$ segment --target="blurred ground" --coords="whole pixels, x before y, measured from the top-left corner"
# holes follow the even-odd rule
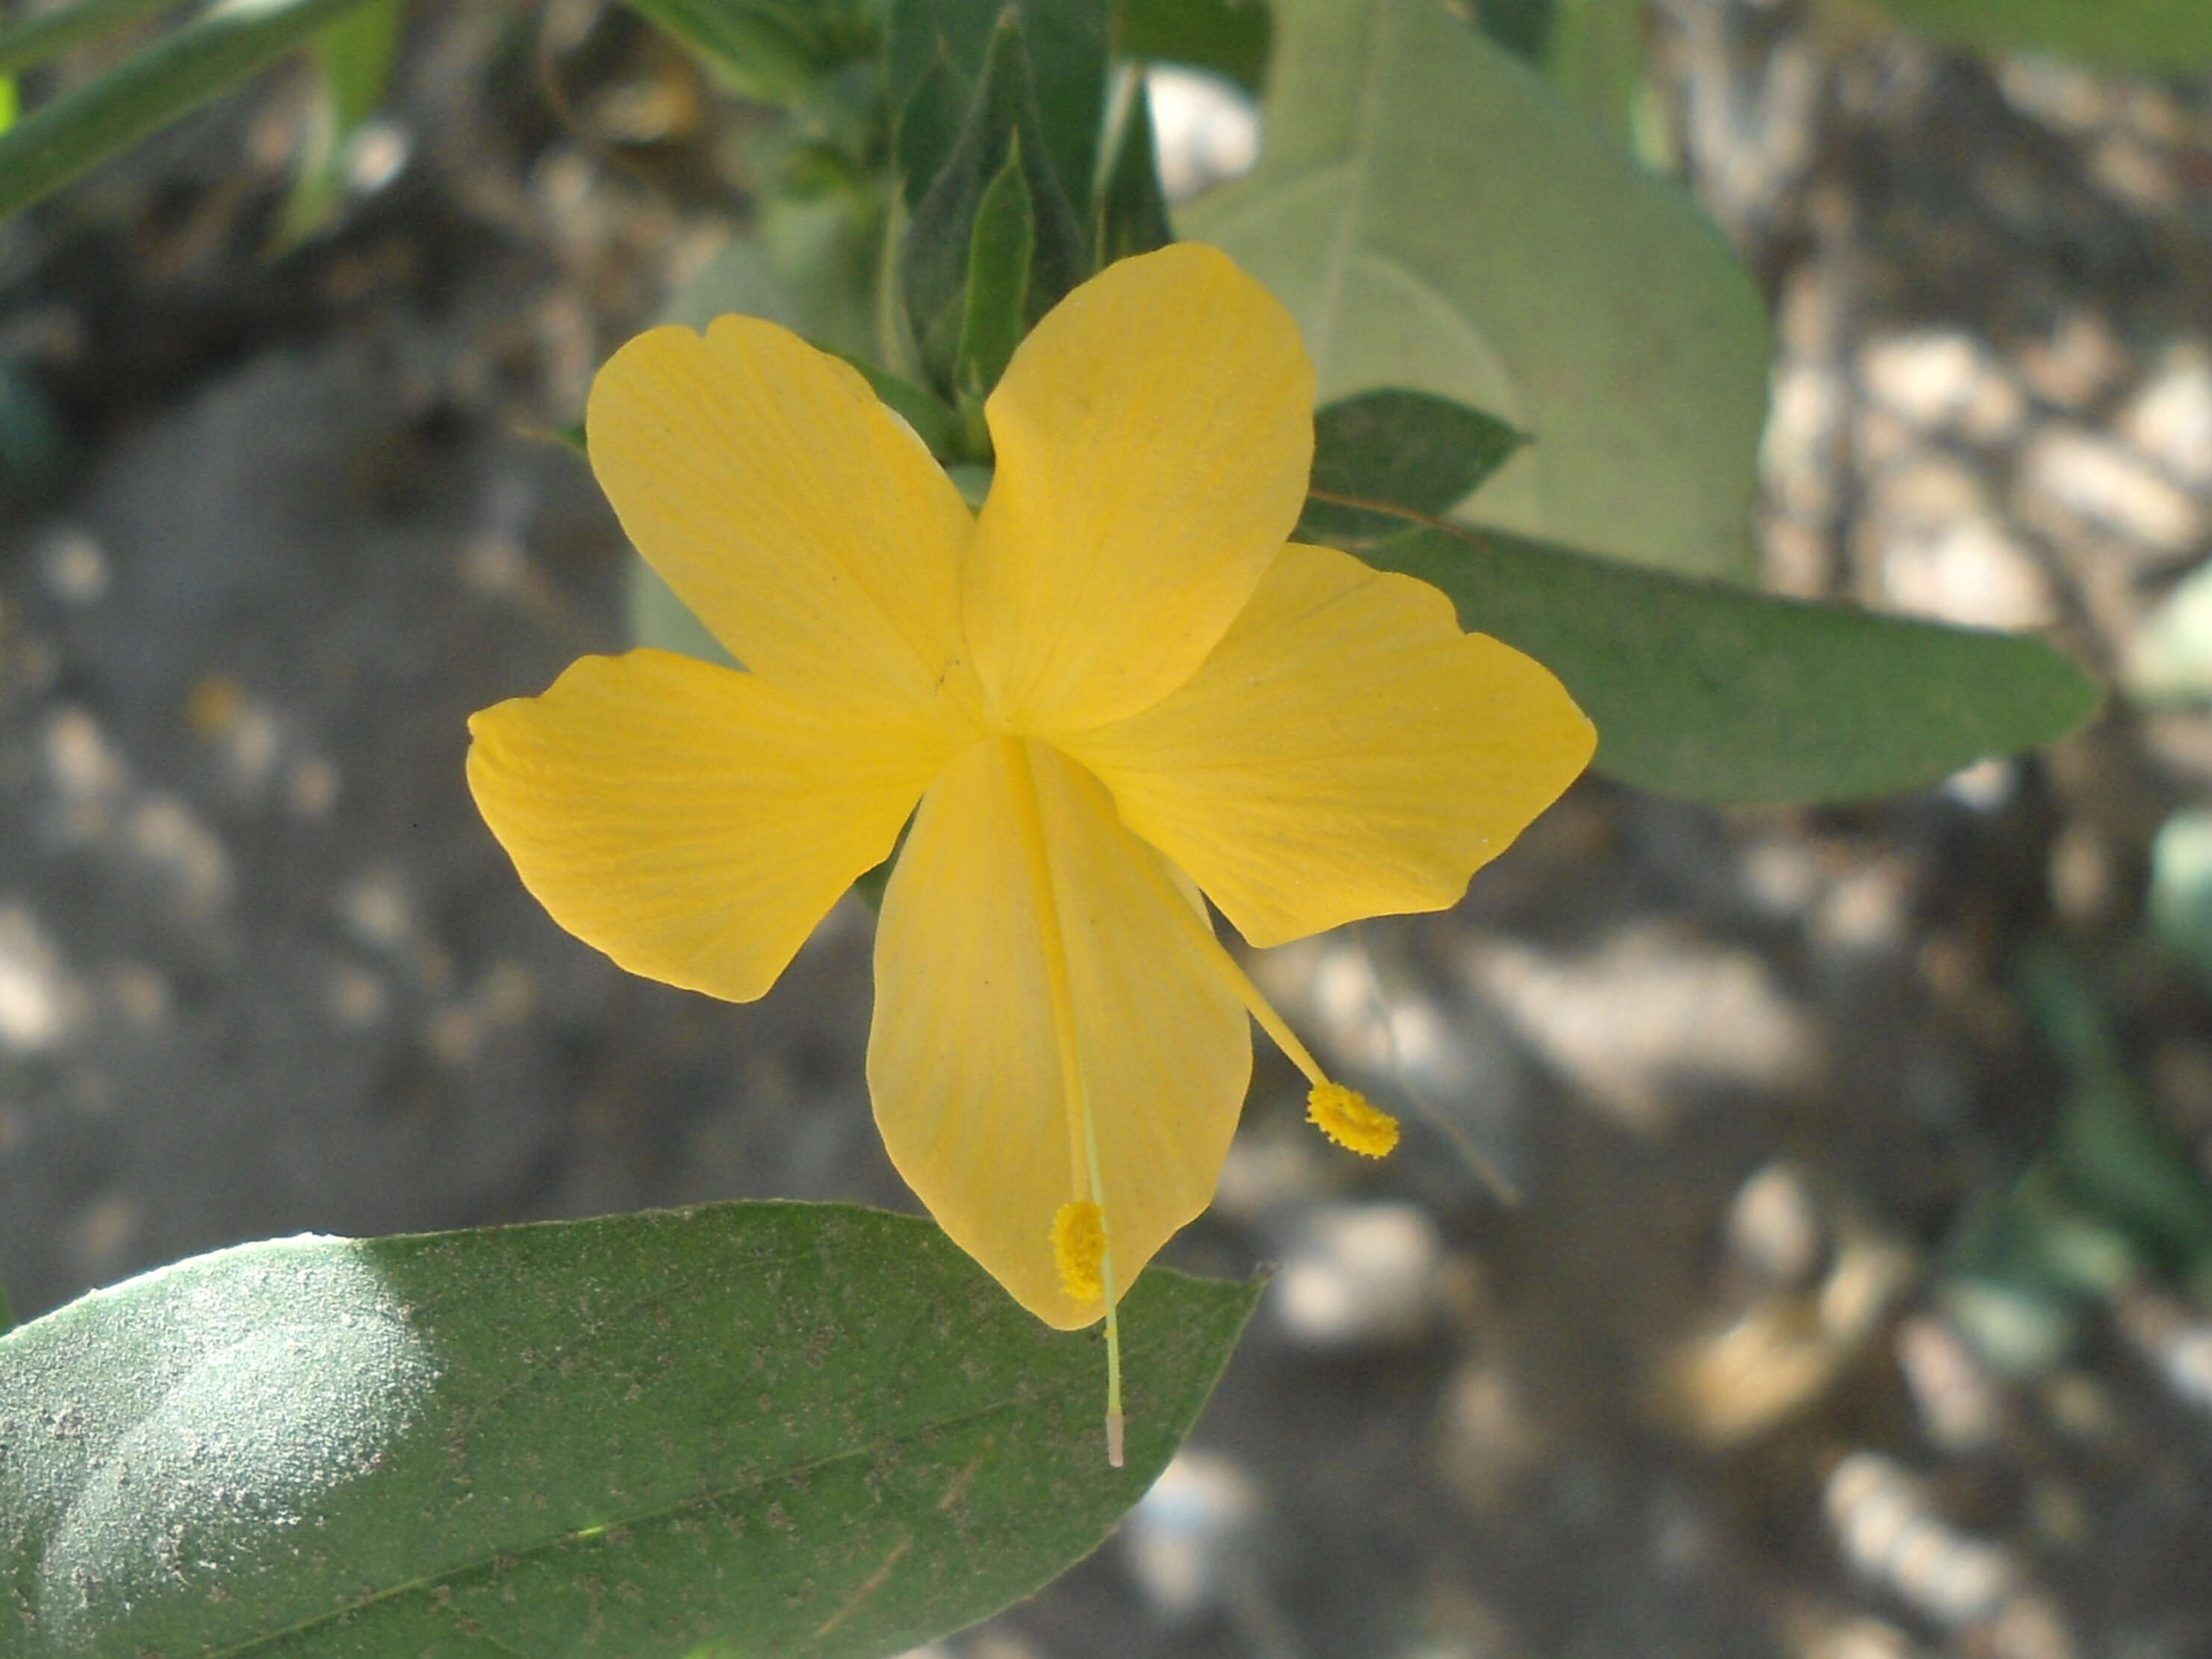
[[[1278,954],[1255,969],[1338,1065],[1407,1108],[1408,1144],[1382,1167],[1354,1166],[1302,1127],[1291,1073],[1265,1060],[1218,1206],[1176,1249],[1198,1270],[1281,1272],[1194,1446],[1114,1546],[1030,1605],[944,1646],[965,1659],[1747,1655],[2180,1659],[2212,1651],[2212,1327],[2166,1261],[2123,1261],[2092,1297],[1962,1301],[1960,1228],[2055,1155],[2085,1076],[2126,1091],[2202,1171],[2212,1167],[2212,1002],[2145,921],[2154,836],[2212,786],[2201,661],[2142,666],[2160,606],[2212,548],[2212,94],[2019,61],[1989,66],[1893,39],[1819,39],[1793,4],[1669,0],[1653,25],[1689,173],[1774,295],[1782,340],[1760,526],[1776,586],[1969,622],[2051,630],[2102,675],[2179,680],[2038,760],[1983,767],[1927,795],[1851,810],[1710,813],[1586,781],[1444,918],[1375,924]],[[25,1315],[147,1266],[242,1238],[301,1231],[377,1233],[763,1194],[905,1202],[869,1126],[862,1076],[871,921],[848,901],[763,1004],[733,1009],[624,977],[544,920],[477,823],[460,778],[466,714],[619,641],[623,548],[580,461],[533,433],[574,418],[592,367],[716,246],[744,125],[619,15],[477,1],[418,9],[400,89],[334,232],[278,259],[263,258],[301,102],[296,81],[265,84],[0,234],[0,399],[16,483],[0,500],[0,1265]],[[2066,1048],[2021,975],[2039,962],[2111,1027],[2105,1061]]]

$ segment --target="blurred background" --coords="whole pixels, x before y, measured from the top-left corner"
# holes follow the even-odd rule
[[[1842,4],[1666,0],[1646,13],[1635,144],[1694,191],[1759,276],[1778,324],[1758,529],[1772,587],[2057,638],[2118,691],[2093,728],[2033,759],[1984,763],[1925,794],[1851,809],[1710,811],[1586,780],[1444,916],[1370,923],[1257,960],[1254,971],[1334,1064],[1407,1116],[1407,1144],[1380,1167],[1338,1156],[1300,1122],[1303,1085],[1266,1051],[1217,1205],[1167,1258],[1202,1273],[1276,1272],[1261,1315],[1191,1445],[1108,1549],[1030,1604],[930,1651],[943,1659],[1802,1656],[1802,1659],[2212,1656],[2212,86],[1944,51]],[[188,1253],[301,1230],[364,1235],[770,1194],[911,1206],[878,1146],[862,1079],[872,915],[848,899],[762,1004],[733,1008],[623,975],[546,920],[478,822],[461,778],[467,714],[625,641],[626,547],[579,456],[562,443],[598,361],[691,284],[745,220],[767,111],[728,97],[633,13],[596,0],[448,0],[406,7],[389,88],[339,143],[302,59],[0,228],[0,1271],[21,1316]],[[1248,167],[1264,139],[1248,97],[1222,81],[1152,71],[1166,180],[1181,198]],[[64,57],[29,88],[51,93],[114,60],[113,46]]]

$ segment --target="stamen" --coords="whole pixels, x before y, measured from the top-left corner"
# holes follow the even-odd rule
[[[1103,1209],[1087,1200],[1064,1203],[1056,1212],[1051,1231],[1052,1243],[1063,1286],[1070,1297],[1080,1302],[1097,1301],[1104,1296],[1103,1272],[1106,1245]]]
[[[1097,1296],[1103,1299],[1109,1379],[1105,1431],[1109,1468],[1123,1466],[1125,1418],[1122,1412],[1117,1291],[1094,1120],[1086,1076],[1082,1067],[1073,993],[1036,781],[1024,738],[1001,739],[1020,821],[1032,898],[1045,945],[1046,973],[1066,1103],[1075,1133],[1070,1152],[1077,1166],[1079,1186],[1087,1184],[1090,1198],[1061,1206],[1052,1228],[1055,1257],[1064,1281],[1075,1294],[1069,1273],[1070,1253],[1062,1247],[1062,1232],[1071,1210],[1087,1210],[1097,1230]]]
[[[1214,933],[1210,916],[1187,902],[1177,902],[1177,915],[1187,916],[1196,937],[1258,1024],[1310,1081],[1309,1121],[1339,1145],[1363,1156],[1380,1158],[1394,1149],[1401,1138],[1398,1120],[1375,1106],[1358,1092],[1330,1079],[1316,1060]]]
[[[1326,1082],[1316,1085],[1310,1092],[1308,1120],[1339,1146],[1363,1156],[1379,1159],[1393,1150],[1400,1139],[1400,1125],[1395,1117],[1374,1106],[1362,1094],[1338,1083]]]

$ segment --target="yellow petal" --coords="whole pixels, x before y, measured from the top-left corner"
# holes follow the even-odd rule
[[[766,679],[795,690],[974,701],[960,644],[958,578],[973,520],[950,481],[908,428],[878,402],[858,373],[769,322],[726,315],[702,337],[684,327],[659,327],[629,341],[600,371],[592,386],[586,425],[592,465],[637,550],[741,663]]]
[[[1103,788],[1045,744],[1002,738],[969,750],[929,787],[886,893],[876,945],[877,1003],[867,1066],[877,1120],[893,1163],[941,1225],[1026,1308],[1055,1328],[1076,1328],[1099,1317],[1103,1304],[1073,1297],[1063,1284],[1054,1231],[1064,1206],[1090,1199],[1081,1125],[1065,1089],[1051,1000],[1055,955],[1064,964],[1097,1146],[1103,1219],[1117,1291],[1209,1201],[1249,1081],[1250,1038],[1243,1006],[1209,961],[1194,915],[1161,859],[1119,825]],[[1048,933],[1030,878],[1023,820],[1033,803],[1042,830],[1060,930]]]
[[[1595,731],[1556,678],[1534,660],[1487,636],[1462,635],[1449,602],[1436,588],[1327,549],[1288,544],[1244,611],[1199,672],[1163,702],[1128,720],[1063,741],[1111,789],[1126,824],[1188,872],[1250,943],[1266,947],[1367,915],[1437,909],[1457,901],[1474,870],[1498,853],[1581,772],[1595,748]]]
[[[1242,608],[1298,516],[1311,463],[1313,374],[1289,314],[1262,288],[1214,249],[1186,243],[1114,264],[1070,295],[1023,343],[986,408],[998,460],[969,570],[966,623],[993,708],[1019,731],[1094,724],[1146,708],[1193,673]]]
[[[542,696],[507,701],[473,716],[467,777],[482,813],[530,890],[562,926],[634,973],[735,1001],[763,995],[851,880],[886,857],[923,787],[951,752],[955,739],[917,712],[903,724],[772,685],[757,677],[659,651],[638,650],[619,658],[586,657],[572,665]]]

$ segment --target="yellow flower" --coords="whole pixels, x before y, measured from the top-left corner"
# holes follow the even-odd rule
[[[1064,1329],[1096,1322],[1168,1238],[1208,1204],[1249,1080],[1249,1012],[1322,1086],[1326,1080],[1213,935],[1201,890],[1253,945],[1273,945],[1360,917],[1441,908],[1583,768],[1595,742],[1589,725],[1548,672],[1494,640],[1463,634],[1439,592],[1330,550],[1290,544],[1311,462],[1313,374],[1288,314],[1218,252],[1186,244],[1114,265],[1067,297],[1023,343],[987,407],[998,471],[979,515],[856,373],[768,322],[741,317],[646,333],[618,351],[594,383],[586,421],[592,462],[632,540],[747,672],[651,650],[579,660],[546,691],[477,714],[468,776],[482,811],[528,886],[560,923],[634,972],[738,1001],[763,995],[834,901],[913,823],[882,903],[867,1075],[892,1162],[948,1233],[1039,1318]],[[1388,1119],[1342,1091],[1316,1100],[1316,1121],[1374,1154],[1395,1138]]]

